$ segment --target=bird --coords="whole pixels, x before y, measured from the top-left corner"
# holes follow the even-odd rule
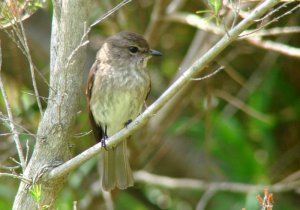
[[[149,59],[153,56],[161,56],[162,54],[158,51],[150,48],[148,43],[142,35],[132,32],[124,31],[113,35],[107,38],[97,53],[95,61],[91,68],[89,73],[86,91],[89,120],[95,137],[96,141],[99,142],[106,148],[106,140],[113,135],[125,127],[141,113],[143,106],[151,88],[151,83],[149,74],[146,67]],[[127,143],[127,138],[113,148],[104,150],[101,154],[101,181],[103,190],[110,191],[116,188],[123,190],[134,185],[133,175],[128,158]]]

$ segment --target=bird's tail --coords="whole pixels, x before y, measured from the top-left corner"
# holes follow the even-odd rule
[[[125,189],[131,186],[133,186],[134,183],[132,171],[130,167],[129,161],[127,153],[127,140],[125,140],[121,142],[121,143],[111,150],[105,151],[102,153],[101,174],[101,178],[102,186],[104,190],[109,191],[115,188],[116,187],[120,189]]]

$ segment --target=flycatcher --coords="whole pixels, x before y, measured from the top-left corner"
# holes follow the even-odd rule
[[[104,43],[96,55],[96,59],[90,71],[88,78],[88,83],[86,91],[88,106],[89,116],[95,138],[104,145],[107,138],[122,129],[139,115],[150,89],[150,78],[146,68],[148,60],[153,56],[161,56],[160,52],[149,48],[147,41],[141,35],[131,32],[120,32],[108,38]],[[133,176],[129,163],[126,144],[128,140],[124,140],[113,149],[102,152],[102,164],[101,177],[103,189],[109,191],[115,188],[124,189],[134,185]]]

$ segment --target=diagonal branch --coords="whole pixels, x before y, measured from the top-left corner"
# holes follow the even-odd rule
[[[259,38],[247,38],[247,41],[255,46],[262,48],[262,49],[271,50],[275,52],[282,53],[280,54],[286,55],[291,57],[300,58],[300,48],[298,48],[284,44],[277,42],[265,40],[263,40]]]
[[[216,96],[226,101],[230,104],[236,107],[246,113],[250,116],[263,122],[269,124],[273,123],[274,119],[272,117],[265,113],[262,113],[247,105],[244,101],[237,98],[233,96],[225,91],[219,90],[215,90],[214,92],[215,96]]]
[[[249,15],[249,16],[242,21],[235,27],[228,32],[228,35],[224,35],[222,39],[218,43],[199,59],[192,64],[193,65],[186,70],[163,94],[137,118],[125,129],[123,129],[108,139],[107,147],[110,148],[118,144],[124,139],[140,128],[147,123],[149,119],[161,109],[173,96],[191,80],[194,76],[200,72],[221,52],[229,45],[238,38],[238,36],[258,19],[278,3],[281,1],[279,0],[267,0],[262,3],[255,8]],[[64,176],[77,168],[85,162],[95,156],[98,155],[102,148],[101,143],[99,143],[90,148],[86,150],[80,154],[54,169],[49,173],[47,178],[51,179],[60,177]]]
[[[238,40],[245,40],[249,43],[255,46],[263,49],[270,50],[292,57],[299,58],[300,54],[300,49],[295,47],[289,46],[285,44],[280,43],[261,39],[262,36],[267,36],[280,34],[295,33],[299,33],[300,29],[299,27],[284,27],[269,29],[261,30],[266,26],[293,12],[296,8],[300,7],[300,4],[295,7],[282,15],[276,17],[265,25],[261,26],[257,29],[244,31],[241,35]],[[195,14],[184,13],[173,13],[166,17],[166,21],[174,21],[189,25],[217,35],[224,35],[224,30],[214,24],[209,22]],[[267,16],[270,16],[274,12],[270,12]],[[275,11],[279,11],[278,7]]]

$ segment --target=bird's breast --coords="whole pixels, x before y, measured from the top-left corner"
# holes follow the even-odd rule
[[[139,71],[131,70],[126,70],[117,72],[113,71],[108,74],[102,75],[100,74],[95,77],[90,105],[95,120],[98,124],[102,126],[106,125],[108,129],[108,135],[111,135],[124,127],[124,125],[128,120],[132,120],[136,118],[140,113],[146,97],[148,92],[150,88],[150,79],[148,73]]]

